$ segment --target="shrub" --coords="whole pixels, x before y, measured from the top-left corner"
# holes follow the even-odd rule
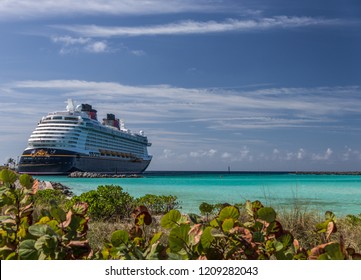
[[[108,220],[121,219],[129,216],[134,208],[134,198],[129,195],[128,193],[123,191],[122,187],[118,186],[110,185],[103,186],[99,186],[97,190],[93,190],[83,193],[79,196],[72,197],[71,203],[80,202],[86,202],[89,207],[89,214],[92,219],[103,220]]]
[[[170,210],[179,208],[179,202],[175,201],[178,199],[177,198],[176,196],[168,195],[169,196],[164,195],[160,195],[146,194],[146,195],[137,199],[136,200],[136,204],[139,206],[144,205],[142,206],[146,206],[150,213],[155,214],[164,214],[170,211]]]
[[[5,169],[0,172],[0,205],[3,216],[0,217],[0,259],[24,259],[28,260],[35,259],[79,259],[91,257],[92,251],[86,238],[88,217],[86,216],[87,206],[85,203],[77,203],[67,213],[54,203],[51,206],[49,211],[44,210],[40,219],[34,222],[33,215],[33,209],[34,195],[37,191],[37,185],[30,176],[25,174],[19,175],[11,171]]]

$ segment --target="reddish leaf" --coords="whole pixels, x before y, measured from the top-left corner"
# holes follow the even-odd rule
[[[188,233],[189,235],[193,235],[194,236],[194,240],[195,244],[198,244],[201,238],[201,236],[203,232],[202,225],[200,224],[195,224],[190,230]]]
[[[71,222],[71,219],[73,214],[71,210],[69,210],[66,216],[66,220],[63,222],[59,224],[60,229],[61,228],[65,228],[69,226]]]
[[[133,218],[135,218],[142,213],[145,212],[149,213],[149,212],[146,206],[141,205],[141,206],[136,207],[132,213],[133,214],[131,214]]]
[[[34,180],[32,189],[34,194],[36,194],[39,188],[39,181],[38,180]]]
[[[329,239],[332,233],[338,232],[337,231],[336,224],[332,221],[330,221],[327,226],[326,235],[326,240],[329,241]]]
[[[143,233],[142,229],[140,227],[136,226],[135,226],[133,227],[129,230],[129,232],[130,238],[133,239],[137,237],[141,237]]]
[[[332,244],[333,244],[333,242],[329,242],[329,243],[322,244],[315,247],[311,249],[309,256],[309,259],[312,260],[317,260],[319,256],[325,252],[324,248],[329,245]]]

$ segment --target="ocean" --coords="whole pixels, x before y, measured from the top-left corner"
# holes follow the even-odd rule
[[[237,172],[228,173],[224,172],[145,172],[142,178],[69,178],[65,176],[38,176],[39,180],[58,182],[70,188],[73,193],[77,195],[96,188],[100,185],[118,185],[135,198],[146,194],[165,195],[176,195],[181,206],[180,211],[184,213],[199,213],[199,206],[202,202],[215,203],[243,203],[247,200],[259,200],[265,205],[271,206],[278,210],[287,209],[296,205],[302,209],[321,213],[330,210],[340,217],[349,214],[357,215],[361,213],[361,175],[336,175],[324,174],[318,175],[312,174]]]

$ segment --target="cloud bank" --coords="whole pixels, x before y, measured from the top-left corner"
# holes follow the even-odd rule
[[[24,20],[38,18],[50,18],[54,16],[58,16],[63,15],[67,16],[72,15],[143,15],[158,14],[167,14],[187,12],[195,12],[218,11],[225,9],[224,3],[217,3],[217,1],[197,0],[198,1],[188,0],[154,0],[150,1],[146,0],[87,0],[86,2],[81,0],[64,0],[60,1],[56,0],[4,0],[0,2],[0,12],[1,16],[0,21],[5,20]]]
[[[253,19],[228,19],[224,21],[197,21],[189,20],[166,24],[158,25],[133,27],[115,26],[83,25],[58,25],[52,26],[57,28],[73,32],[82,36],[93,37],[111,37],[134,36],[176,35],[204,34],[211,33],[236,32],[242,32],[264,30],[279,28],[292,28],[312,26],[321,26],[342,24],[342,22],[337,19],[327,19],[307,17],[274,16],[276,17]]]

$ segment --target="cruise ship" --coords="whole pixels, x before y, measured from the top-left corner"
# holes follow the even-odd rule
[[[65,111],[53,112],[42,118],[28,140],[28,145],[21,156],[18,165],[18,172],[34,175],[46,175],[67,174],[75,171],[105,173],[110,174],[136,174],[144,172],[150,163],[152,158],[147,149],[151,145],[142,130],[138,133],[134,133],[125,127],[124,122],[116,118],[114,114],[109,114],[100,123],[97,118],[97,112],[90,104],[82,104],[75,106],[73,101],[69,98]]]

